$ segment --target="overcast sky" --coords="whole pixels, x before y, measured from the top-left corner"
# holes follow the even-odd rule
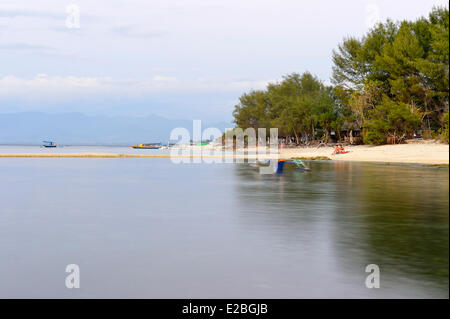
[[[152,0],[148,1],[90,0],[67,1],[47,0],[28,1],[20,0],[1,0],[0,7],[0,112],[42,111],[51,112],[82,112],[88,114],[103,114],[139,116],[155,114],[171,118],[199,118],[207,120],[230,120],[233,107],[242,92],[263,87],[267,82],[276,80],[286,73],[310,71],[328,83],[331,72],[331,52],[346,35],[363,35],[376,20],[415,19],[428,13],[434,5],[449,5],[443,0],[344,0],[340,1],[326,0],[305,1],[231,0],[224,1],[204,0]]]

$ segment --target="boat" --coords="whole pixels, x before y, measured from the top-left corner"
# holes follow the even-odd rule
[[[262,161],[258,160],[254,163],[252,163],[249,165],[255,168],[268,167],[272,164],[275,172],[278,174],[282,174],[285,169],[289,169],[290,170],[294,168],[294,169],[302,171],[310,171],[311,169],[305,165],[305,163],[301,160],[297,159],[287,160],[282,159],[278,160],[268,160]]]
[[[298,159],[293,159],[291,160],[279,160],[278,162],[277,173],[282,173],[284,168],[285,164],[294,164],[294,167],[299,170],[304,171],[310,171],[311,169],[305,165],[305,164],[302,160]]]
[[[53,148],[57,147],[56,143],[52,141],[43,141],[44,144],[41,146],[48,148]]]
[[[163,145],[160,143],[147,143],[145,144],[140,144],[132,146],[131,147],[135,149],[158,149],[162,148]]]

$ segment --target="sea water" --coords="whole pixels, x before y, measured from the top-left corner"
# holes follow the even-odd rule
[[[306,162],[312,171],[285,170],[283,174],[261,175],[258,170],[246,164],[175,164],[168,158],[0,158],[0,298],[117,298],[448,298],[449,204],[449,173],[447,168],[348,162],[316,161]],[[64,147],[56,152],[137,152],[129,148],[98,147]],[[76,264],[80,271],[80,288],[67,289],[66,282],[66,266]],[[368,288],[366,266],[372,264],[379,266],[380,288]],[[50,151],[38,147],[1,146],[0,153]],[[147,153],[161,151],[143,150]]]

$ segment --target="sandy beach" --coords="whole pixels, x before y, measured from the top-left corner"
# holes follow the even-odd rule
[[[434,165],[449,165],[449,145],[439,143],[432,141],[421,141],[423,142],[395,145],[369,146],[368,145],[350,146],[346,146],[345,149],[350,152],[346,154],[332,155],[334,147],[302,147],[284,148],[279,150],[278,158],[283,159],[299,158],[306,159],[327,159],[337,161],[352,161],[375,162],[419,164]],[[170,158],[172,154],[139,154],[95,153],[59,153],[56,148],[55,152],[47,153],[0,153],[0,158]],[[221,147],[211,144],[203,147],[195,146],[184,148],[195,152],[190,155],[186,155],[181,152],[174,157],[183,158],[196,158],[200,157],[207,158],[254,158],[254,155],[243,155],[242,150],[238,150],[237,155],[232,155],[228,152],[222,153]],[[263,158],[273,158],[269,154]],[[199,150],[203,151],[201,156]]]
[[[417,143],[393,145],[371,146],[366,145],[352,146],[344,147],[350,152],[346,154],[332,155],[334,147],[325,147],[287,148],[280,151],[281,158],[303,157],[326,156],[333,160],[347,161],[381,162],[404,163],[431,164],[432,165],[449,165],[449,145],[432,142],[423,142]]]

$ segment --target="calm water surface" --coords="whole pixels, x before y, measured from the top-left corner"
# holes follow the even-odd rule
[[[221,298],[316,298],[320,297],[345,298],[426,298],[431,297],[448,298],[449,204],[449,169],[414,166],[357,163],[309,162],[310,172],[287,170],[281,175],[261,175],[247,164],[174,164],[168,159],[149,158],[103,159],[37,158],[0,158],[0,297],[28,297]],[[65,266],[72,263],[80,265],[82,288],[69,290],[65,286]],[[378,264],[381,270],[381,289],[365,288],[365,267],[369,264]],[[0,152],[36,152],[28,147],[0,147]],[[101,148],[89,147],[88,152],[108,152]],[[115,152],[125,152],[121,149],[108,149]]]

